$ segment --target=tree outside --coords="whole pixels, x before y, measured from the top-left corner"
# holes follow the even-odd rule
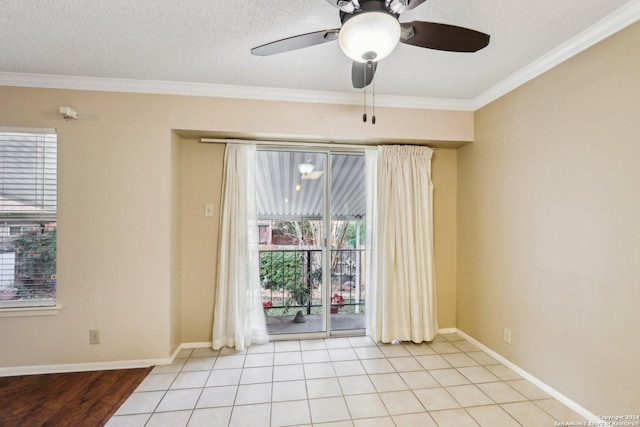
[[[11,248],[16,252],[16,265],[15,284],[18,289],[18,299],[38,299],[55,298],[56,288],[57,230],[56,225],[49,225],[41,224],[23,232],[12,241]]]
[[[270,227],[272,234],[271,245],[262,245],[260,249],[260,278],[264,295],[272,304],[266,308],[268,315],[286,314],[294,306],[307,306],[307,313],[318,313],[322,310],[320,286],[322,279],[321,249],[320,245],[323,234],[323,222],[319,220],[271,220]],[[357,220],[336,220],[331,222],[330,238],[331,250],[331,276],[332,296],[335,291],[345,298],[346,311],[353,311],[353,305],[362,302],[354,293],[355,269],[360,268],[361,264],[356,262],[357,254],[356,244]],[[364,221],[360,221],[361,241],[364,241]],[[305,304],[298,304],[304,291],[308,296]]]

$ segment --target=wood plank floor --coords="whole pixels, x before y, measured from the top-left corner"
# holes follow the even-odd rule
[[[0,426],[6,427],[57,426],[85,426],[90,427],[103,426],[153,368],[117,370],[7,377],[0,377]]]

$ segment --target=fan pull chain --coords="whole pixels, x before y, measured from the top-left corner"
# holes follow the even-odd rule
[[[363,67],[363,79],[364,85],[363,92],[364,96],[363,105],[363,122],[365,123],[367,122],[366,105],[366,67]]]
[[[373,98],[372,105],[372,125],[375,125],[376,121],[375,110],[375,75],[374,78],[372,80],[373,85],[372,92],[373,93],[372,98]]]

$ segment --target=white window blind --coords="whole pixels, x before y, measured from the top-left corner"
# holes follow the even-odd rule
[[[56,296],[57,210],[57,136],[54,129],[26,129],[0,128],[0,308],[12,307],[54,305]]]

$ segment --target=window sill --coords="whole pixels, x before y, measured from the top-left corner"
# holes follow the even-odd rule
[[[62,307],[58,305],[53,306],[31,307],[8,308],[4,308],[0,309],[0,318],[11,317],[25,317],[48,316],[55,316]]]

